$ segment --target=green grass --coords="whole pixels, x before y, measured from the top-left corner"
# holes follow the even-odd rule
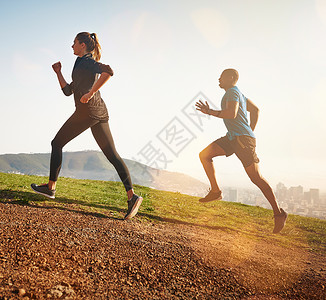
[[[290,214],[286,226],[281,234],[275,235],[271,234],[273,227],[272,211],[258,207],[223,201],[218,201],[207,204],[200,204],[197,197],[176,193],[156,190],[141,186],[134,185],[134,190],[144,198],[137,219],[143,222],[162,222],[186,224],[212,230],[221,230],[229,234],[236,233],[248,238],[256,240],[265,240],[272,243],[276,243],[285,247],[303,247],[312,251],[325,253],[326,243],[326,221],[313,218],[307,218]],[[81,210],[85,212],[92,213],[99,217],[122,218],[126,211],[126,194],[122,184],[118,182],[83,180],[64,178],[59,179],[57,188],[56,199],[50,201],[46,198],[31,191],[30,184],[34,182],[38,184],[47,182],[47,178],[43,177],[0,173],[0,201],[5,202],[14,202],[15,204],[41,206],[50,206],[70,210]]]

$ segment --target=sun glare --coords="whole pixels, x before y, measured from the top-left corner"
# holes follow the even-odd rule
[[[316,0],[316,9],[317,13],[321,20],[324,24],[325,26],[326,24],[326,1],[324,0]]]
[[[191,13],[191,18],[196,28],[209,43],[217,48],[221,47],[221,46],[225,45],[228,40],[229,32],[229,23],[225,16],[217,11],[217,10],[205,8],[206,9],[202,9],[196,10]]]

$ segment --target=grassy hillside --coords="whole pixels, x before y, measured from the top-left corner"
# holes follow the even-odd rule
[[[190,196],[178,193],[160,191],[141,186],[135,186],[136,192],[143,196],[144,200],[137,218],[142,222],[159,222],[180,223],[239,234],[249,239],[260,239],[274,244],[276,243],[285,247],[301,247],[317,252],[325,252],[326,246],[326,221],[317,219],[290,215],[282,234],[272,235],[273,224],[272,211],[257,207],[221,201],[207,204],[200,204],[197,197]],[[43,197],[32,192],[29,185],[34,182],[39,184],[48,180],[44,177],[0,173],[0,201],[16,201],[21,204],[56,207],[60,209],[67,209],[67,203],[71,211],[72,206],[79,210],[91,212],[99,216],[110,215],[121,219],[126,211],[126,197],[124,189],[121,183],[104,181],[82,180],[67,178],[60,178],[58,182],[58,188],[55,200],[50,201]]]

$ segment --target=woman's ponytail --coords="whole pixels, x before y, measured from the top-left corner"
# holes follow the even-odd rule
[[[96,61],[99,61],[101,57],[101,47],[98,40],[97,34],[95,33],[82,32],[77,34],[76,39],[81,43],[85,43],[87,52],[93,53],[92,54],[93,56]]]
[[[94,45],[94,50],[92,51],[94,59],[97,61],[99,61],[101,57],[101,47],[99,43],[98,38],[96,33],[92,33],[91,35],[90,33],[90,36],[93,40],[95,44]]]

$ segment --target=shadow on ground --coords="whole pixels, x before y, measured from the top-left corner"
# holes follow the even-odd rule
[[[89,203],[79,200],[71,199],[63,197],[57,197],[54,199],[47,199],[40,195],[30,192],[18,191],[6,189],[0,191],[0,202],[9,204],[29,206],[37,208],[50,209],[55,209],[77,213],[85,215],[88,215],[100,218],[105,218],[117,220],[123,220],[122,218],[111,216],[101,213],[93,212],[89,212],[82,209],[82,207],[87,207],[104,209],[110,211],[121,213],[126,213],[126,209],[123,209],[116,206],[101,204],[93,203]],[[213,230],[234,231],[233,229],[227,227],[217,226],[213,226],[184,221],[176,219],[164,217],[156,216],[158,215],[143,212],[139,212],[138,215],[144,217],[153,221],[157,221],[175,224],[194,226]],[[35,204],[38,202],[43,202],[47,200],[62,204],[68,204],[77,205],[81,207],[81,209],[73,209],[69,207],[60,206],[40,205]]]

